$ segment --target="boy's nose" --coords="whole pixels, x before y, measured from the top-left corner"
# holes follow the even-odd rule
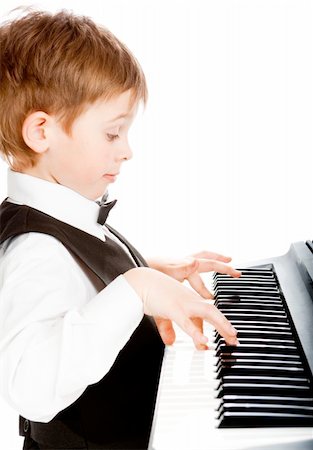
[[[132,159],[133,153],[128,143],[127,142],[124,146],[123,144],[123,148],[121,152],[121,159],[126,160]]]

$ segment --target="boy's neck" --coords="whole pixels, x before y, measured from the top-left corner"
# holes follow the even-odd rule
[[[38,165],[35,165],[37,166],[27,168],[20,171],[22,173],[35,177],[48,181],[53,183],[60,184],[49,172]]]

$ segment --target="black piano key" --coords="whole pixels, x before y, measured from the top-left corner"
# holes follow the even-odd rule
[[[220,418],[222,414],[227,411],[235,413],[251,413],[264,412],[269,414],[274,413],[279,413],[283,414],[287,413],[304,415],[309,417],[313,419],[313,406],[300,405],[294,404],[269,404],[253,402],[245,403],[226,402],[221,405],[217,414],[217,418]]]
[[[281,376],[298,377],[305,373],[303,367],[283,366],[279,366],[257,365],[241,364],[237,364],[227,365],[222,365],[218,368],[216,376],[217,379],[222,378],[226,375],[230,374],[235,376],[238,375],[249,374],[258,375],[264,375],[269,373],[276,376],[277,375]]]
[[[228,287],[234,288],[234,287],[239,289],[247,287],[248,288],[271,288],[276,291],[278,290],[276,281],[274,279],[266,281],[264,280],[251,279],[249,280],[243,280],[230,278],[222,281],[216,280],[212,283],[213,288],[217,288],[220,286],[230,288]]]
[[[240,326],[247,328],[258,327],[275,327],[281,329],[281,327],[289,329],[291,329],[291,327],[289,321],[282,321],[280,318],[280,321],[276,322],[277,321],[256,320],[252,317],[245,317],[243,320],[239,319],[235,319],[231,322],[233,323],[236,329]]]
[[[273,271],[258,272],[252,273],[254,272],[248,272],[244,270],[241,273],[241,277],[238,279],[253,278],[272,278],[275,276],[274,275]],[[213,279],[228,278],[234,278],[230,276],[231,275],[216,272],[213,277]],[[240,270],[242,269],[238,269],[236,270]]]
[[[291,332],[292,331],[283,331],[263,330],[257,329],[259,330],[248,330],[242,329],[238,331],[238,338],[248,338],[261,337],[265,337],[263,338],[269,337],[274,339],[279,338],[279,340],[290,341],[294,342],[293,336]]]
[[[247,357],[237,358],[225,357],[221,357],[217,362],[215,371],[219,370],[222,367],[232,367],[238,365],[252,365],[256,368],[260,366],[263,367],[265,366],[270,367],[284,367],[288,368],[289,367],[300,368],[304,371],[302,362],[299,360],[286,360],[274,358],[265,360],[261,358],[257,359],[255,357],[250,359],[246,358]]]
[[[214,303],[215,306],[219,308],[228,308],[228,309],[232,308],[240,311],[241,309],[256,310],[261,309],[259,310],[280,311],[286,315],[286,312],[282,303],[266,303],[260,300],[251,301],[251,300],[236,302],[231,302],[225,299],[217,299]]]
[[[249,323],[244,322],[244,323],[237,321],[236,326],[237,331],[244,331],[244,330],[257,332],[258,330],[263,331],[271,331],[276,333],[285,332],[291,332],[291,328],[289,324],[279,325],[271,323],[259,323],[257,324],[249,322]],[[219,334],[216,330],[214,333],[215,335]]]
[[[236,315],[237,318],[239,316],[256,319],[262,317],[266,317],[266,320],[269,321],[268,317],[272,318],[276,317],[279,321],[283,321],[283,323],[288,324],[288,320],[287,316],[284,311],[277,311],[273,309],[260,309],[252,307],[248,309],[244,309],[229,307],[231,308],[218,308],[225,315]]]
[[[291,340],[295,342],[293,335],[290,330],[278,331],[271,329],[266,330],[262,330],[254,328],[250,329],[240,329],[236,328],[237,330],[237,336],[240,342],[244,342],[243,339],[260,339],[260,343],[262,339],[272,339],[276,340],[277,339],[281,341],[285,341]],[[214,342],[218,342],[222,339],[224,339],[218,331],[213,333]]]
[[[215,289],[214,290],[214,294],[215,298],[218,298],[220,294],[221,295],[229,296],[234,295],[239,295],[239,296],[244,294],[252,296],[268,295],[279,297],[280,294],[278,290],[275,290],[271,288],[257,288],[241,287],[243,288],[236,290],[236,286],[232,287],[224,287],[226,286],[220,287],[219,286]]]
[[[225,311],[224,314],[228,319],[229,320],[233,323],[233,320],[238,320],[242,321],[248,319],[249,321],[249,318],[254,321],[264,321],[280,323],[288,324],[289,323],[287,317],[282,315],[277,314],[263,313],[244,313],[243,315],[242,311],[236,312],[231,312]]]
[[[262,312],[256,311],[246,312],[239,309],[237,313],[235,310],[227,310],[219,309],[227,318],[231,317],[238,322],[239,321],[245,321],[245,325],[254,325],[252,324],[258,321],[261,322],[267,321],[268,325],[272,326],[272,322],[274,322],[280,326],[289,327],[290,331],[291,327],[287,317],[282,314],[278,315],[279,314],[273,312],[272,314],[268,311]]]
[[[295,341],[289,340],[280,339],[258,338],[247,338],[241,337],[240,339],[238,347],[243,348],[247,348],[247,346],[253,347],[254,345],[257,350],[260,346],[264,346],[274,348],[283,348],[285,352],[289,350],[292,351],[297,352],[297,347]],[[220,350],[222,346],[223,347],[230,346],[225,341],[224,337],[216,337],[216,351]],[[229,347],[234,347],[233,345]]]
[[[241,272],[241,276],[240,279],[253,278],[274,278],[274,274],[273,271],[269,271],[256,273],[250,272],[249,273],[244,270]],[[230,276],[231,275],[216,272],[213,276],[213,279],[228,278],[234,278]],[[238,269],[236,270],[240,270],[242,269]]]
[[[274,275],[273,271],[260,272],[258,273],[248,272],[244,269],[242,270],[240,279],[244,278],[272,278],[275,276]],[[231,275],[215,272],[213,278],[213,279],[220,278],[234,278],[230,276]],[[242,269],[238,269],[236,270],[240,270]]]
[[[260,394],[261,391],[263,395],[269,395],[284,396],[288,397],[292,396],[303,397],[310,397],[312,394],[308,385],[287,384],[275,383],[276,382],[268,383],[258,383],[226,382],[221,380],[217,390],[217,398],[223,397],[228,394],[240,394],[247,395]]]
[[[265,353],[261,351],[257,352],[246,352],[241,348],[239,352],[239,346],[233,347],[233,351],[229,352],[230,351],[220,352],[219,355],[219,360],[224,360],[226,358],[236,358],[236,360],[241,360],[242,358],[249,359],[261,358],[265,361],[269,361],[274,360],[278,358],[287,361],[293,362],[297,361],[301,362],[299,354],[275,353],[276,352],[270,353]],[[215,363],[218,364],[219,361]]]
[[[238,283],[242,284],[247,283],[252,283],[267,284],[271,284],[276,287],[277,287],[277,285],[276,280],[274,276],[269,277],[259,276],[242,276],[238,278],[235,278],[228,275],[226,275],[220,276],[222,275],[215,277],[212,281],[212,285],[232,283]]]
[[[215,300],[216,304],[219,301],[225,301],[231,303],[237,304],[243,302],[243,301],[252,302],[268,303],[279,304],[283,304],[282,300],[280,295],[276,293],[275,295],[259,295],[255,296],[247,294],[235,295],[225,295],[221,294],[216,297]]]
[[[261,395],[226,395],[220,400],[220,405],[217,410],[222,406],[224,402],[246,403],[249,402],[260,402],[263,404],[278,404],[306,406],[313,406],[313,397],[299,397],[277,396],[273,395],[269,396]]]
[[[226,309],[235,308],[239,310],[244,309],[250,309],[250,308],[262,310],[276,310],[284,311],[284,308],[282,303],[264,302],[263,300],[262,302],[256,301],[255,302],[249,301],[234,302],[223,300],[218,300],[213,304],[220,309],[222,308]]]
[[[246,269],[236,269],[239,270],[241,273],[241,277],[239,278],[242,278],[246,276],[255,276],[259,277],[259,276],[272,278],[273,277],[273,273],[272,269],[266,270],[261,270],[263,269],[254,270],[248,269],[244,268]],[[229,275],[221,274],[220,274],[217,272],[216,271],[213,275],[213,279],[224,277],[230,277]]]
[[[288,357],[284,359],[277,360],[277,358],[272,358],[268,354],[266,358],[262,358],[258,356],[251,356],[249,359],[249,355],[244,354],[244,355],[234,358],[232,358],[228,355],[222,354],[218,359],[215,365],[214,371],[222,367],[230,367],[233,365],[255,365],[256,368],[260,366],[262,367],[265,366],[294,367],[298,367],[304,368],[301,359],[295,359]],[[278,363],[275,361],[281,361]]]
[[[275,337],[271,338],[271,337],[267,335],[263,335],[262,337],[245,337],[242,333],[238,333],[237,336],[239,340],[240,344],[249,344],[254,345],[254,343],[266,344],[271,345],[294,345],[296,348],[296,344],[295,341],[288,336],[288,337],[281,336],[281,338]],[[219,345],[225,345],[225,339],[222,337],[215,337],[217,338],[213,341]]]
[[[218,360],[214,371],[218,371],[223,367],[230,368],[234,368],[238,365],[243,366],[249,366],[253,365],[256,369],[258,367],[262,367],[289,368],[300,369],[304,372],[304,369],[301,361],[285,361],[277,359],[268,360],[256,359],[238,358],[240,359],[232,358],[223,358]]]
[[[246,273],[242,272],[241,275],[241,277],[237,279],[254,278],[272,278],[275,276],[274,275],[273,271],[270,272],[255,273],[249,272],[251,273]],[[228,274],[226,274],[215,272],[213,275],[213,279],[218,279],[222,278],[232,279],[233,277]],[[239,270],[241,269],[236,269]]]
[[[272,292],[274,294],[279,293],[278,287],[275,287],[274,283],[247,283],[232,282],[219,283],[219,282],[213,285],[213,289],[216,293],[217,296],[219,292],[226,291],[224,292],[235,291],[236,295],[247,294],[251,295],[254,291],[258,293],[263,292],[267,294]]]
[[[313,421],[311,416],[305,414],[279,413],[258,412],[250,413],[234,413],[227,410],[221,417],[218,426],[219,428],[234,427],[266,427],[279,427],[286,426],[290,427],[301,426],[313,426]]]
[[[223,376],[221,380],[224,383],[242,383],[243,385],[246,383],[259,383],[260,388],[265,385],[272,383],[278,383],[281,385],[288,385],[292,384],[292,385],[308,387],[309,390],[308,379],[305,377],[301,377],[281,376],[273,374],[265,376],[261,375],[256,376],[252,375],[236,375],[230,374],[232,375],[227,375]]]
[[[271,314],[279,315],[281,317],[288,318],[284,310],[281,306],[277,305],[260,305],[246,304],[238,305],[234,306],[233,304],[227,304],[229,305],[221,304],[218,309],[224,313],[238,312],[242,314],[248,313]]]
[[[253,345],[247,344],[241,344],[241,342],[239,346],[232,346],[220,344],[217,345],[216,351],[217,357],[222,353],[230,353],[236,350],[236,352],[255,353],[259,351],[261,353],[270,353],[293,354],[297,354],[298,350],[296,346],[290,345],[277,345],[261,344],[257,343]]]
[[[263,358],[259,353],[254,356],[247,354],[240,354],[237,356],[233,356],[232,354],[228,354],[222,353],[217,360],[217,365],[236,364],[238,363],[243,364],[247,363],[251,364],[260,365],[264,364],[271,365],[279,365],[279,364],[288,366],[293,365],[296,367],[302,366],[302,362],[298,359],[286,358],[282,357],[278,359],[274,354],[266,354],[267,358]]]
[[[260,303],[256,302],[254,303],[248,302],[244,302],[236,304],[231,302],[227,302],[223,301],[216,301],[214,304],[218,309],[226,311],[233,310],[240,312],[243,310],[258,311],[262,312],[271,311],[277,311],[282,313],[286,316],[284,308],[282,304],[264,303],[265,302]]]
[[[262,305],[272,304],[276,306],[279,305],[284,307],[283,303],[279,294],[271,295],[262,295],[258,292],[256,295],[251,293],[247,294],[247,293],[234,296],[235,295],[222,294],[216,295],[216,292],[214,292],[214,300],[215,304],[223,303],[226,304],[234,304],[235,306],[239,305],[243,303],[257,304]]]
[[[267,330],[253,329],[238,329],[237,327],[237,332],[238,330],[237,336],[239,340],[243,338],[274,338],[278,338],[281,340],[286,340],[291,339],[294,343],[293,335],[291,331],[289,330],[278,330],[280,331],[265,329]],[[215,342],[220,338],[222,338],[220,334],[217,331],[215,334]]]

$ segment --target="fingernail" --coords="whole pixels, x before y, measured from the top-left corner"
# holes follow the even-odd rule
[[[229,340],[228,344],[232,346],[237,346],[239,343],[238,339],[236,338]]]
[[[230,331],[231,329],[231,334],[237,335],[238,331],[237,332],[236,328],[234,328],[231,324]]]

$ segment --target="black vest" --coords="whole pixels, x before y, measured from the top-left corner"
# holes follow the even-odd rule
[[[60,412],[48,423],[34,422],[20,417],[20,435],[29,436],[45,448],[62,449],[110,449],[147,448],[151,425],[164,346],[152,318],[145,316],[118,356],[109,372],[98,382],[88,386],[81,396],[71,405]],[[120,274],[136,266],[124,251],[121,258],[120,247],[114,241],[107,237],[105,242],[83,231],[69,225],[33,208],[23,205],[17,205],[4,200],[0,206],[0,244],[11,237],[30,232],[39,232],[51,235],[60,240],[65,247],[94,273],[104,287]],[[111,232],[127,246],[138,266],[147,266],[145,260],[131,244],[113,228],[106,225]]]

